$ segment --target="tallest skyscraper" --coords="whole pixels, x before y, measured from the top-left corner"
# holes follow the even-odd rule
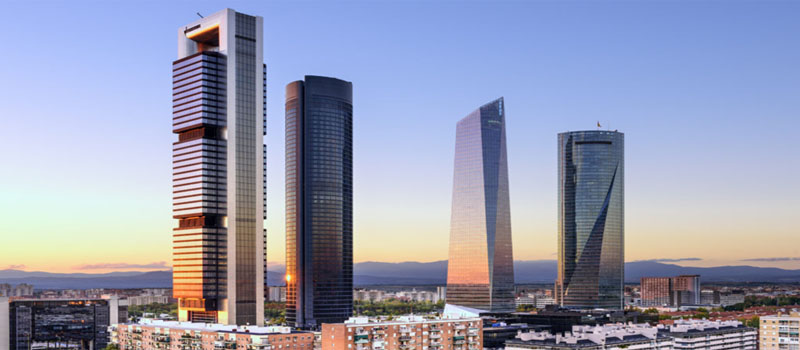
[[[173,233],[173,296],[179,300],[179,319],[183,321],[208,322],[231,324],[263,324],[265,261],[265,183],[264,171],[266,164],[263,141],[266,122],[265,96],[266,92],[262,33],[263,19],[226,9],[181,27],[178,31],[178,59],[173,62],[173,132],[179,136],[173,147],[173,215],[179,222]]]
[[[457,123],[455,161],[446,298],[448,303],[490,311],[514,311],[514,282],[506,144],[504,100],[500,98],[482,106]]]

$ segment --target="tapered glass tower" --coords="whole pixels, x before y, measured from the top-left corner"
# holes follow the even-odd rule
[[[173,62],[173,130],[179,137],[173,145],[173,215],[179,222],[173,233],[173,296],[178,299],[180,320],[232,324],[263,324],[264,315],[265,247],[266,236],[263,226],[265,215],[264,171],[266,164],[263,141],[266,117],[265,100],[265,67],[263,63],[262,19],[226,9],[181,27],[178,31],[178,59]]]
[[[286,89],[286,241],[287,291],[286,314],[288,323],[304,328],[318,329],[322,323],[339,323],[349,318],[353,310],[353,266],[352,261],[353,239],[353,149],[352,134],[353,124],[352,83],[334,78],[307,75],[304,81],[291,82]]]
[[[619,309],[623,307],[624,259],[624,135],[618,131],[598,131],[564,132],[558,135],[559,187],[558,262],[558,275],[555,288],[557,301],[561,306],[573,308],[600,308]]]
[[[514,297],[514,283],[507,158],[506,152],[505,119],[503,97],[482,106],[457,123],[455,159],[446,299],[447,303],[490,311],[511,311],[515,310]]]

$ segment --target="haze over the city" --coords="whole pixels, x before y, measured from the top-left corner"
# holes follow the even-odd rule
[[[223,6],[264,17],[264,54],[268,78],[267,153],[268,261],[284,263],[284,91],[286,84],[312,73],[353,81],[354,149],[354,261],[430,261],[447,259],[453,175],[455,123],[479,106],[502,96],[505,100],[513,244],[515,260],[552,260],[556,258],[557,189],[557,132],[603,129],[625,132],[625,253],[627,261],[654,259],[693,266],[744,265],[800,268],[800,225],[795,218],[800,207],[800,159],[795,134],[800,127],[799,4],[790,2],[623,2],[599,4],[580,2],[425,3],[417,2],[264,2],[230,2]],[[170,268],[173,220],[171,214],[171,63],[176,57],[176,28],[224,5],[213,2],[13,3],[2,6],[8,15],[0,25],[7,35],[0,74],[8,84],[0,84],[0,115],[6,133],[0,152],[0,210],[4,224],[0,268],[62,272],[97,272]]]

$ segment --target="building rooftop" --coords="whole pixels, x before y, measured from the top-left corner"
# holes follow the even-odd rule
[[[507,341],[507,345],[515,345],[523,347],[533,345],[545,345],[558,347],[560,345],[571,348],[578,347],[595,347],[600,344],[622,344],[644,342],[648,342],[654,340],[670,340],[669,336],[665,334],[660,334],[656,328],[645,324],[610,324],[599,326],[574,326],[572,333],[558,334],[553,334],[549,332],[537,332],[519,333],[517,339]]]
[[[668,326],[664,325],[658,325],[657,328],[660,333],[676,336],[683,335],[711,334],[732,332],[744,329],[750,329],[738,321],[719,321],[699,320],[693,319],[691,320],[676,320],[674,324]]]
[[[183,330],[190,331],[213,332],[261,335],[278,334],[307,333],[310,332],[296,331],[292,327],[280,326],[244,326],[189,322],[169,321],[144,318],[137,323],[119,324],[120,327],[128,326],[131,327],[143,327],[141,326]]]

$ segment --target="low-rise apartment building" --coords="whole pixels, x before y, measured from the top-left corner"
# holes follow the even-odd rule
[[[257,326],[241,326],[141,319],[139,323],[112,325],[110,329],[112,342],[118,345],[120,350],[149,350],[153,349],[176,350],[309,350],[314,350],[314,333],[310,332],[296,331],[290,327],[274,326],[261,327]]]
[[[428,318],[421,316],[401,316],[393,319],[381,318],[353,317],[343,323],[322,325],[322,350],[483,350],[482,320],[478,317],[462,318]]]
[[[741,322],[737,321],[680,320],[676,320],[674,324],[667,326],[663,325],[659,325],[659,332],[672,337],[674,340],[674,349],[717,350],[755,350],[757,346],[758,331],[752,328],[744,326]]]
[[[554,334],[548,331],[520,333],[517,338],[506,342],[506,350],[548,350],[571,349],[648,349],[659,350],[682,349],[705,350],[755,350],[757,333],[755,329],[743,326],[739,321],[679,320],[673,325],[623,324],[619,323],[596,326],[573,326],[572,332]]]
[[[600,326],[574,326],[571,333],[558,333],[554,334],[549,331],[520,333],[517,338],[506,342],[505,350],[558,350],[577,349],[642,350],[646,349],[661,350],[673,350],[673,342],[672,338],[659,332],[657,328],[643,324],[608,324]]]
[[[800,350],[800,311],[794,310],[788,313],[781,313],[771,316],[764,316],[760,318],[760,327],[759,331],[760,349],[765,350]]]

